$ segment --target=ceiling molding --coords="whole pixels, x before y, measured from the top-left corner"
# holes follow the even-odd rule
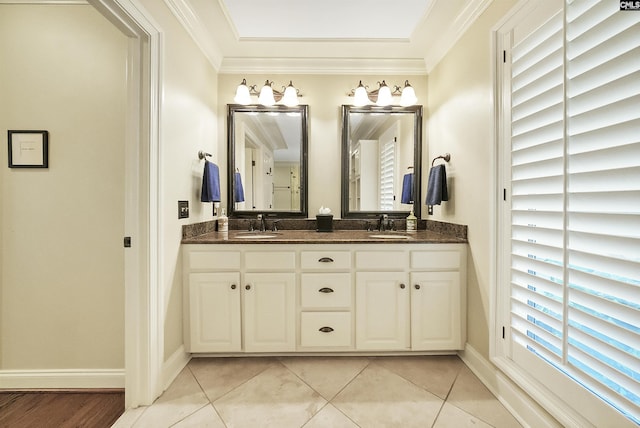
[[[453,23],[448,28],[448,30],[441,34],[437,41],[432,45],[432,49],[425,57],[426,70],[429,74],[469,28],[491,4],[494,0],[471,0],[464,9],[455,19]]]
[[[216,71],[219,71],[223,58],[222,52],[217,44],[211,37],[208,31],[186,0],[163,0],[172,13],[188,33],[212,65]]]
[[[220,74],[318,74],[361,75],[365,69],[368,74],[391,74],[414,75],[426,75],[427,71],[424,60],[420,58],[416,59],[400,59],[378,58],[363,59],[351,58],[224,58],[219,70]]]
[[[0,4],[26,5],[87,5],[89,4],[87,0],[0,0]]]

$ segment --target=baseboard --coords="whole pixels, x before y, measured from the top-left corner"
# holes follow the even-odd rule
[[[164,363],[162,369],[161,383],[164,391],[168,388],[178,375],[181,372],[191,359],[191,355],[186,352],[184,347],[182,344]]]
[[[25,389],[35,390],[56,389],[123,389],[125,386],[125,373],[124,369],[61,369],[57,370],[0,370],[0,389],[10,389],[14,390]]]
[[[563,426],[558,422],[534,400],[514,383],[505,375],[481,355],[477,350],[467,343],[464,350],[459,352],[459,356],[472,371],[524,427],[546,427],[553,428]]]

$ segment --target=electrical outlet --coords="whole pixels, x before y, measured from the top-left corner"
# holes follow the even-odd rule
[[[187,201],[178,201],[178,219],[190,218],[189,217],[189,202]]]

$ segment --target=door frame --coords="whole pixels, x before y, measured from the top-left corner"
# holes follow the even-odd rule
[[[125,235],[131,237],[132,246],[124,250],[125,324],[125,409],[150,404],[162,393],[161,376],[163,360],[164,336],[162,313],[159,261],[161,253],[159,242],[159,155],[162,34],[160,28],[140,5],[132,0],[87,0],[93,7],[128,37],[126,130],[125,145]]]

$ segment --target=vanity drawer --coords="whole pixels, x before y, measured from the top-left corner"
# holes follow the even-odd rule
[[[303,347],[335,347],[339,346],[343,347],[352,345],[352,338],[351,334],[352,330],[351,316],[351,312],[301,312],[301,326],[300,330],[301,334],[300,345]]]
[[[302,269],[323,269],[328,270],[349,269],[351,266],[351,253],[348,251],[303,251],[301,254],[301,265]]]
[[[294,270],[296,266],[296,254],[292,251],[245,251],[245,266],[247,270],[275,271],[290,270]]]
[[[210,270],[214,269],[219,270],[238,270],[240,267],[240,251],[192,251],[185,254],[188,258],[188,269],[193,270]]]
[[[416,269],[450,270],[459,270],[461,263],[461,252],[456,250],[446,251],[432,251],[411,251],[411,268]]]
[[[329,308],[350,307],[352,298],[351,285],[351,273],[307,273],[301,275],[301,303],[302,307],[307,308],[313,307],[320,308]]]
[[[408,258],[406,253],[403,251],[357,251],[355,257],[356,269],[377,270],[399,270],[404,269],[407,265]]]

